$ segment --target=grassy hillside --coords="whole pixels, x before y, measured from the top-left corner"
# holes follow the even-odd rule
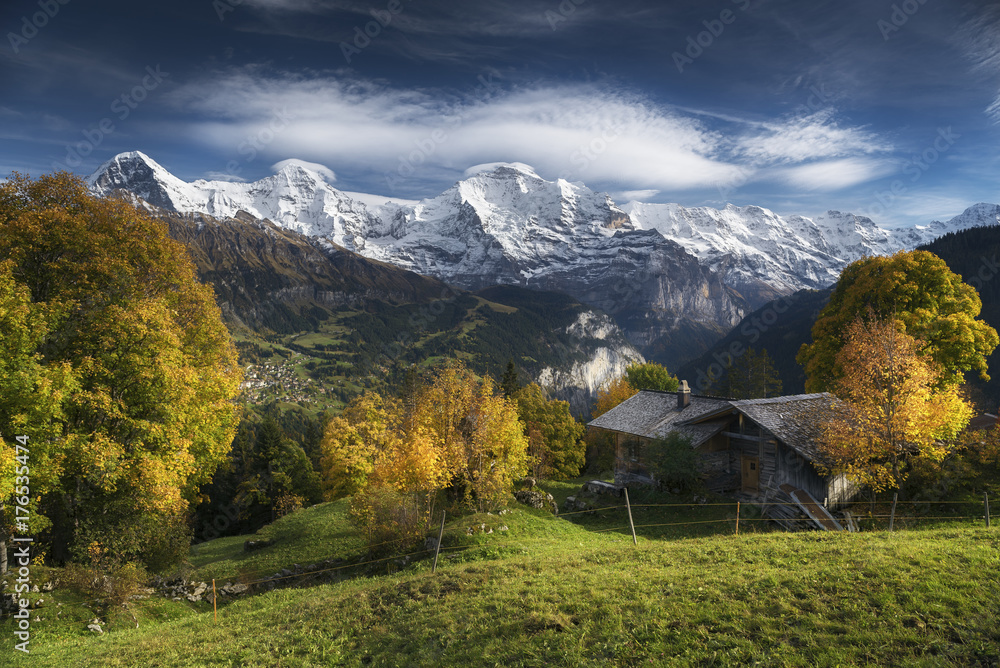
[[[668,525],[643,529],[637,547],[621,525],[623,513],[612,510],[560,519],[519,505],[506,514],[467,516],[450,520],[439,572],[431,574],[428,558],[403,566],[391,562],[374,570],[399,572],[304,588],[289,588],[244,598],[221,608],[215,625],[209,606],[151,599],[139,604],[139,629],[125,623],[101,637],[91,637],[79,620],[60,629],[54,607],[41,613],[30,666],[533,666],[742,665],[795,666],[835,665],[992,666],[1000,660],[1000,530],[966,525],[900,532],[847,534],[755,532],[733,534],[727,506],[649,507],[636,512],[636,523]],[[190,557],[198,578],[276,569],[292,560],[303,564],[318,555],[360,555],[361,544],[344,517],[344,502],[321,505],[284,518],[260,534],[278,539],[272,547],[246,557],[241,551],[242,539],[221,539],[199,546]],[[561,499],[574,490],[575,482],[549,487]],[[4,657],[14,656],[5,632]],[[467,532],[484,524],[494,533]]]

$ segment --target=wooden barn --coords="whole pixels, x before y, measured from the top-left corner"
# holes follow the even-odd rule
[[[847,504],[857,493],[856,487],[842,475],[830,476],[821,474],[814,465],[819,453],[816,446],[820,424],[836,399],[830,394],[805,394],[762,399],[736,400],[693,395],[683,380],[677,393],[642,391],[589,423],[588,428],[610,432],[615,446],[615,484],[655,483],[643,460],[643,445],[672,433],[679,433],[689,438],[699,456],[699,469],[710,490],[757,502],[787,498],[791,490],[805,490],[816,502],[832,509]]]

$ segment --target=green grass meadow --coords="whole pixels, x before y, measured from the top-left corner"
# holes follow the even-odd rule
[[[56,617],[54,604],[36,611],[30,657],[13,651],[12,626],[6,621],[0,665],[65,666],[290,666],[1000,666],[1000,529],[974,525],[930,525],[908,531],[841,533],[771,531],[749,516],[736,536],[732,505],[673,505],[691,500],[649,495],[631,500],[640,540],[634,546],[624,509],[611,508],[560,518],[516,504],[503,514],[479,514],[450,518],[437,572],[432,574],[430,554],[416,555],[405,565],[393,560],[364,565],[365,575],[316,586],[282,589],[245,597],[220,607],[216,624],[210,606],[155,598],[135,602],[132,614],[117,617],[100,638],[85,630],[87,611],[73,596],[58,589],[50,595],[64,612]],[[241,548],[246,536],[217,539],[191,549],[190,579],[237,579],[333,557],[364,560],[364,541],[346,519],[346,500],[298,511],[261,530],[258,537],[275,539],[273,546],[246,554]],[[578,488],[580,481],[544,485],[561,501]]]

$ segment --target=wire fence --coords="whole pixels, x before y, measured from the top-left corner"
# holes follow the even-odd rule
[[[587,528],[592,533],[629,532],[635,543],[643,530],[696,526],[727,525],[734,535],[740,535],[740,524],[754,526],[754,532],[769,526],[777,531],[774,518],[766,516],[766,508],[791,505],[787,502],[645,503],[631,504],[626,496],[626,502],[620,505],[600,506],[581,510],[558,513],[558,519],[593,516],[625,510],[628,524]],[[991,524],[988,495],[981,502],[965,501],[900,501],[871,503],[867,502],[852,505],[852,519],[864,531],[893,531],[929,521],[939,522],[982,523],[988,528]],[[443,553],[450,555],[485,547],[481,544],[443,545],[445,536],[443,514],[442,525],[433,550],[424,549],[309,569],[282,575],[269,568],[253,573],[241,572],[227,579],[227,585],[242,584],[249,588],[262,587],[267,590],[276,588],[283,583],[311,583],[325,575],[351,570],[368,571],[377,564],[405,561],[411,558],[435,558],[432,572],[436,570],[438,556]],[[645,523],[634,523],[632,512],[653,509],[678,509],[682,508],[729,508],[733,511],[722,517],[711,519]],[[956,508],[965,512],[946,514],[928,514],[916,512],[917,507],[929,511],[948,507]],[[386,541],[366,546],[369,554],[399,541]],[[210,600],[217,615],[217,604],[220,599],[214,578],[212,584],[213,595]],[[530,540],[530,544],[555,543],[561,539],[538,538]],[[75,603],[84,606],[102,602],[102,597]],[[910,514],[895,512],[904,508],[913,509]],[[859,510],[861,505],[869,505],[867,513]],[[460,535],[452,533],[447,536],[454,538]],[[657,538],[646,533],[645,538]],[[804,525],[808,520],[797,520]],[[469,535],[463,530],[461,536]]]
[[[558,518],[563,519],[576,516],[593,516],[598,513],[626,510],[630,524],[588,529],[592,533],[606,533],[630,531],[637,538],[641,529],[714,525],[729,525],[738,536],[740,524],[772,525],[778,531],[774,518],[762,514],[766,508],[791,505],[785,502],[651,503],[631,504],[626,497],[626,504],[595,507],[579,511],[559,512]],[[858,513],[853,515],[855,522],[865,523],[865,530],[892,530],[909,528],[909,524],[930,521],[946,521],[971,523],[982,522],[990,528],[989,501],[985,495],[983,503],[969,501],[895,502],[891,511]],[[283,576],[256,574],[259,579],[247,580],[248,574],[243,573],[240,582],[249,586],[289,580],[310,578],[326,573],[358,568],[415,557],[429,557],[432,550],[424,549],[299,573]],[[734,512],[724,517],[713,519],[647,523],[638,524],[632,521],[631,511],[661,508],[714,508],[731,508]],[[915,513],[907,515],[895,512],[896,505],[909,506],[913,508],[933,506],[963,506],[971,512],[958,514],[927,515]],[[460,552],[484,547],[478,544],[443,546],[444,532],[437,539],[435,554]],[[395,543],[395,540],[367,546],[370,551]],[[740,516],[748,510],[755,515]],[[546,542],[545,538],[531,543]],[[807,520],[797,520],[805,524]]]

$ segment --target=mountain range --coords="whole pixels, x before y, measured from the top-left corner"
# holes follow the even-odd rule
[[[199,180],[185,183],[141,152],[119,153],[86,179],[93,192],[104,195],[123,188],[152,205],[179,214],[206,214],[221,220],[239,220],[240,212],[301,234],[330,249],[342,249],[471,291],[502,284],[562,292],[611,315],[644,355],[674,368],[698,356],[754,310],[774,299],[801,289],[822,289],[835,282],[842,268],[859,257],[915,248],[944,234],[1000,221],[1000,205],[978,203],[950,221],[899,229],[882,228],[868,217],[834,211],[816,217],[782,216],[762,207],[728,205],[722,209],[636,202],[618,203],[582,183],[545,179],[520,163],[499,163],[471,173],[441,194],[416,202],[395,202],[376,196],[350,195],[332,186],[323,175],[296,161],[288,161],[275,175],[250,183]]]

